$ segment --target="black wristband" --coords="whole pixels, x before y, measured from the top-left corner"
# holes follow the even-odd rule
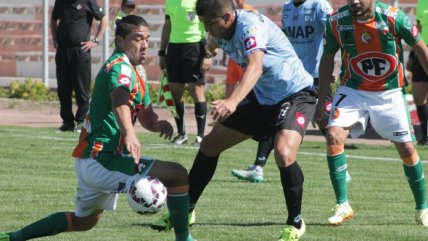
[[[158,52],[158,56],[162,56],[160,57],[166,56],[166,51],[164,50],[159,50]]]
[[[204,56],[204,58],[212,58],[213,56],[213,55],[207,52],[206,52]]]

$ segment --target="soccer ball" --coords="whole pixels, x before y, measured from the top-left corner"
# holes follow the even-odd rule
[[[162,182],[158,179],[154,177],[148,176],[142,176],[138,174],[129,179],[128,182],[127,197],[128,203],[132,210],[140,214],[152,214],[158,212],[166,203],[167,191],[165,187]]]

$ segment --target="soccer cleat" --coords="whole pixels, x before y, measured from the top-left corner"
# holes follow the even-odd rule
[[[353,211],[350,205],[348,204],[337,204],[332,210],[334,213],[335,214],[328,219],[328,220],[331,225],[338,225],[349,219],[351,219],[353,216]]]
[[[189,235],[186,240],[187,241],[198,241],[195,239],[189,234]]]
[[[251,182],[259,183],[264,181],[263,174],[263,167],[257,165],[253,165],[244,170],[233,170],[232,169],[231,174],[239,179],[244,180]]]
[[[300,236],[301,238],[305,232],[306,228],[306,227],[304,222],[302,218],[302,224],[300,229],[298,229],[295,227],[291,225],[289,225],[283,229],[283,230],[278,240],[279,241],[295,241],[299,240]]]
[[[203,138],[199,136],[198,135],[193,143],[193,145],[200,145],[200,143],[201,143]]]
[[[188,138],[187,134],[181,135],[182,134],[178,134],[171,142],[173,144],[179,145],[186,144],[188,139]]]
[[[83,127],[83,122],[77,122],[75,130],[77,133],[81,133],[81,131]]]
[[[0,232],[0,241],[10,241],[9,234]]]
[[[57,133],[67,132],[69,131],[73,132],[75,130],[75,126],[74,123],[70,124],[69,123],[65,123],[63,124],[62,124],[59,128],[54,131]]]
[[[416,211],[415,218],[416,223],[422,225],[426,227],[428,227],[428,208],[425,209]]]
[[[168,213],[164,215],[159,219],[155,221],[151,224],[151,228],[158,231],[168,231],[172,229],[172,224],[171,222],[169,213]],[[195,222],[195,212],[193,209],[193,211],[189,213],[189,226],[191,227]]]

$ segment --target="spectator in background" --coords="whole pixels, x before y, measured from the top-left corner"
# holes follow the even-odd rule
[[[428,144],[428,135],[427,131],[428,119],[428,77],[414,52],[412,51],[409,58],[411,62],[412,78],[412,91],[414,102],[417,108],[417,112],[420,122],[422,138],[418,140],[417,144],[423,146]],[[428,43],[428,0],[419,0],[417,4],[416,10],[416,14],[417,26],[425,43]]]
[[[158,53],[160,68],[167,70],[168,80],[173,99],[175,103],[178,117],[175,118],[178,134],[171,142],[178,145],[187,143],[188,137],[185,130],[184,115],[185,110],[184,103],[182,98],[185,90],[185,85],[188,84],[188,88],[195,105],[195,115],[198,129],[196,138],[193,144],[199,144],[204,136],[207,108],[204,91],[204,72],[210,69],[212,62],[212,55],[205,51],[206,43],[204,26],[200,21],[194,10],[195,6],[196,0],[166,0],[166,9],[165,22],[162,31],[160,49]]]
[[[116,16],[114,20],[114,24],[113,25],[115,30],[116,25],[116,21],[121,19],[126,16],[132,14],[135,9],[136,5],[134,0],[122,0],[121,7]]]
[[[82,124],[85,116],[88,111],[90,95],[89,91],[91,79],[91,49],[99,44],[99,40],[102,36],[108,24],[108,18],[95,0],[60,1],[56,0],[54,6],[52,13],[50,26],[53,40],[53,44],[57,51],[55,57],[58,94],[60,102],[60,113],[63,123],[57,130],[57,132],[80,130]],[[93,18],[100,20],[97,31],[93,39],[90,39]],[[74,90],[77,106],[77,110],[74,116],[72,106],[72,93]]]

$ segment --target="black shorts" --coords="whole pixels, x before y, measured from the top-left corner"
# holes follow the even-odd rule
[[[260,105],[254,93],[252,92],[239,104],[235,112],[225,120],[222,124],[229,128],[251,136],[258,141],[263,140],[275,134],[277,131],[285,129],[297,131],[303,137],[308,124],[312,120],[316,106],[316,94],[314,90],[309,89],[305,89],[286,99],[275,105]]]
[[[416,55],[417,54],[413,54],[408,57],[413,59],[411,69],[412,67],[412,82],[428,82],[428,77],[424,69],[420,63]]]
[[[168,46],[166,58],[166,65],[168,77],[168,82],[183,83],[183,84],[188,83],[200,82],[204,85],[204,74],[201,70],[201,66],[203,58],[205,54],[205,45],[204,41],[194,43],[169,43]]]

